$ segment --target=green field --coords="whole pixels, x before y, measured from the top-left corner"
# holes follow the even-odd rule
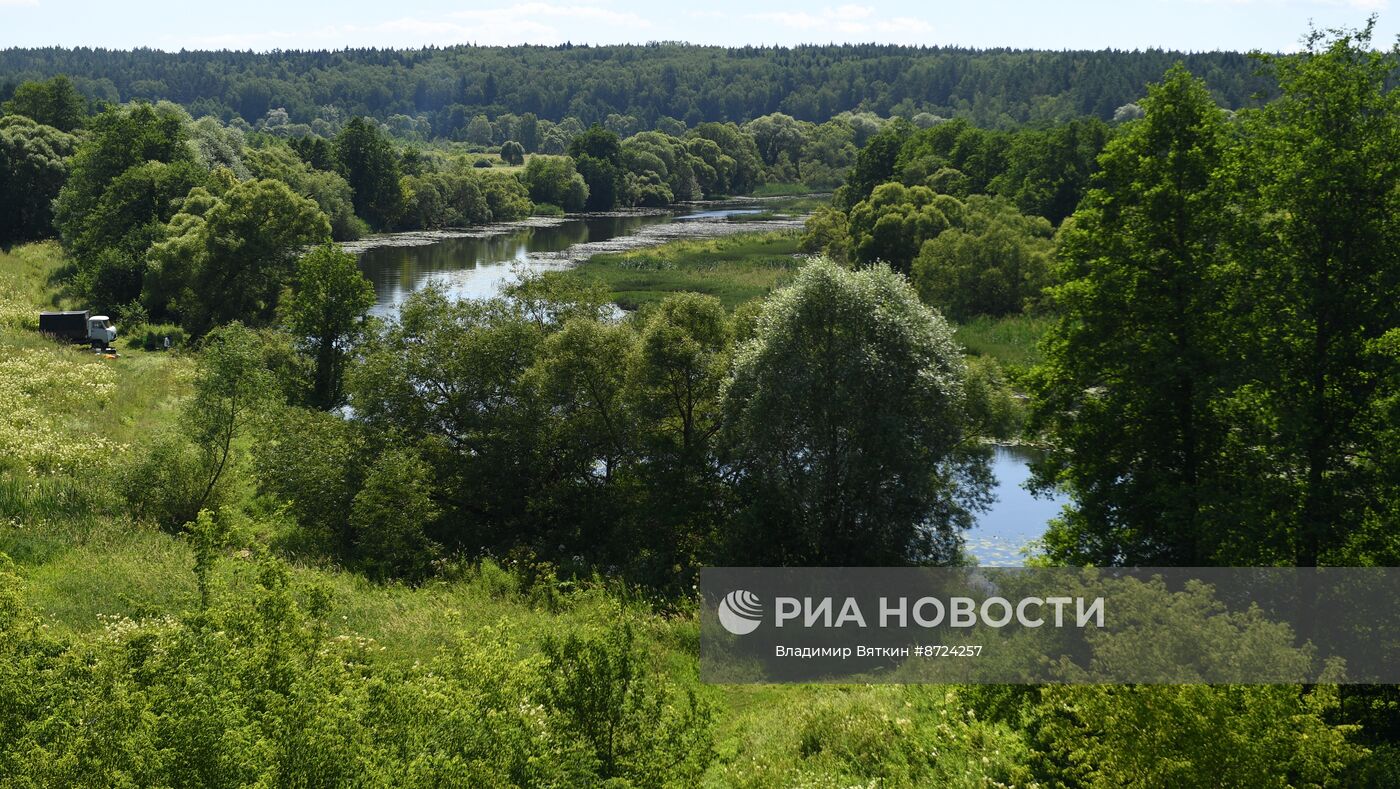
[[[329,601],[312,626],[329,645],[356,644],[364,671],[382,674],[436,672],[455,655],[486,655],[490,644],[506,644],[506,657],[536,671],[545,638],[602,633],[630,621],[654,675],[673,691],[692,691],[713,717],[713,758],[697,782],[704,786],[924,784],[978,786],[1024,778],[1023,743],[1007,728],[979,723],[953,689],[909,689],[891,686],[793,687],[701,686],[697,674],[698,624],[693,612],[653,606],[646,595],[605,580],[564,582],[506,561],[455,562],[422,586],[371,583],[362,576],[296,554],[286,539],[296,529],[274,503],[256,494],[247,465],[239,464],[237,500],[223,514],[233,531],[214,562],[211,585],[215,605],[234,611],[265,594],[259,582],[269,555],[285,561],[294,603],[303,611],[317,610],[313,600]],[[35,245],[0,255],[0,350],[0,396],[9,404],[0,437],[0,548],[19,580],[20,609],[0,609],[0,656],[13,621],[32,611],[45,643],[105,651],[126,628],[184,628],[199,605],[193,540],[132,519],[115,483],[152,438],[171,428],[192,390],[193,353],[140,351],[119,340],[120,358],[108,359],[37,337],[31,317],[55,299],[47,281],[63,260],[55,245]],[[677,245],[687,255],[683,273],[636,291],[654,298],[669,289],[703,285],[732,304],[768,291],[791,269],[773,261],[795,249],[795,237],[774,234]],[[713,289],[720,278],[746,271],[740,285]],[[0,556],[0,603],[6,599],[6,560]],[[932,759],[923,743],[938,736],[940,755]]]
[[[600,283],[623,309],[635,309],[642,304],[659,301],[669,293],[689,291],[715,296],[729,308],[767,294],[788,280],[801,262],[798,252],[799,234],[795,231],[745,233],[709,239],[676,241],[650,248],[597,255],[562,275]]]
[[[1041,316],[1016,315],[1001,318],[979,317],[957,326],[955,337],[969,354],[992,357],[1007,368],[1024,369],[1037,363],[1042,359],[1037,344],[1052,324],[1052,318]]]
[[[665,599],[599,576],[577,578],[527,559],[445,559],[423,584],[376,583],[297,549],[297,526],[280,503],[255,490],[247,449],[259,431],[240,439],[219,542],[202,541],[197,531],[165,531],[132,516],[121,490],[143,483],[128,473],[154,438],[173,428],[194,387],[195,353],[123,350],[112,360],[37,337],[31,315],[55,301],[48,281],[63,261],[53,244],[0,254],[0,549],[0,700],[17,699],[18,717],[0,702],[0,724],[57,750],[21,749],[23,760],[0,765],[33,785],[168,784],[170,775],[191,776],[184,751],[154,753],[144,737],[187,743],[189,758],[213,783],[278,785],[317,776],[326,783],[579,786],[559,770],[592,756],[572,749],[619,724],[645,744],[627,770],[657,778],[586,785],[741,787],[1031,787],[1047,764],[1087,765],[1088,786],[1124,785],[1147,764],[1167,764],[1138,786],[1213,785],[1173,781],[1226,762],[1229,786],[1246,776],[1301,774],[1299,785],[1331,785],[1367,753],[1320,720],[1335,707],[1326,688],[1307,698],[1290,686],[997,687],[880,685],[703,685],[698,678],[699,624],[689,599]],[[700,272],[750,272],[752,278],[723,292],[731,305],[766,292],[792,268],[755,264],[792,250],[792,237],[773,234],[678,244],[685,266],[637,291],[650,298],[706,280]],[[971,323],[960,331],[973,352],[1023,360],[1045,322],[1012,319]],[[660,721],[672,726],[688,708],[700,717],[675,731],[695,739],[689,767],[677,766],[646,712],[647,699],[664,699]],[[562,681],[557,644],[583,639],[564,664],[577,684],[562,701],[550,696]],[[196,568],[205,556],[210,605],[203,608]],[[1143,730],[1174,732],[1173,739],[1127,744]],[[624,653],[641,662],[624,687],[618,678]],[[69,730],[26,729],[33,713]],[[582,729],[568,722],[579,706],[593,711]],[[629,652],[610,651],[621,633],[633,634]],[[1353,771],[1354,785],[1380,785]]]

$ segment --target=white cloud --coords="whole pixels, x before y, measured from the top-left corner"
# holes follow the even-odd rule
[[[549,19],[587,20],[617,26],[640,28],[650,27],[651,22],[634,13],[616,11],[598,6],[580,5],[559,5],[541,2],[528,2],[510,6],[490,9],[455,12],[452,17],[495,23],[517,24],[523,21],[543,24]]]
[[[0,0],[0,8],[7,7],[37,7],[39,4],[38,0]]]
[[[925,20],[907,16],[879,17],[872,6],[847,4],[835,7],[827,7],[815,12],[803,11],[768,12],[752,14],[747,18],[800,31],[827,31],[840,34],[844,37],[879,34],[883,37],[904,38],[923,36],[933,32],[933,26]]]
[[[607,41],[640,40],[641,36],[628,37],[625,31],[643,31],[651,28],[651,22],[637,14],[588,5],[562,5],[544,2],[526,2],[519,5],[459,11],[439,17],[408,16],[365,25],[352,24],[336,25],[301,32],[271,31],[198,36],[171,43],[191,48],[267,49],[274,48],[332,48],[361,46],[404,47],[463,44],[504,45],[525,43],[556,44],[568,41]]]

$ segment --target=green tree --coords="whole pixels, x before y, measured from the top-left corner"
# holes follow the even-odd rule
[[[286,503],[300,530],[300,543],[318,552],[337,557],[348,564],[354,563],[356,539],[349,522],[352,502],[364,483],[365,474],[376,464],[365,432],[356,422],[344,418],[338,413],[286,406],[273,412],[271,417],[257,423],[251,447],[254,468],[260,491]]]
[[[4,113],[28,117],[37,123],[55,128],[63,132],[71,132],[81,126],[86,116],[87,103],[67,75],[57,75],[47,80],[26,82],[19,85],[10,99],[3,104]]]
[[[299,157],[295,146],[285,147],[279,144],[267,144],[260,148],[246,149],[243,153],[244,163],[254,178],[282,180],[296,192],[314,200],[331,223],[332,238],[337,241],[356,240],[368,232],[368,225],[354,213],[353,191],[345,178],[334,170],[333,153],[329,141],[316,137],[325,153],[318,153],[317,157],[325,156],[325,166],[311,165]]]
[[[332,409],[344,403],[343,374],[349,354],[363,334],[366,316],[376,300],[373,286],[359,271],[355,257],[329,243],[298,259],[295,286],[287,311],[288,328],[305,344],[307,352],[315,361],[315,372],[312,390],[314,404],[321,409]]]
[[[990,186],[992,190],[1009,198],[1023,213],[1045,217],[1056,226],[1075,210],[1097,168],[1097,158],[1109,139],[1109,126],[1097,118],[1074,120],[1046,130],[1028,130],[1018,133],[1008,150],[1006,171],[997,177]]]
[[[485,221],[496,221],[500,222],[521,219],[530,215],[534,208],[524,184],[512,173],[487,170],[481,174],[477,182],[488,209]]]
[[[829,121],[813,127],[801,151],[801,174],[802,182],[812,188],[833,188],[841,185],[860,152],[854,143],[855,133],[849,124],[838,121]]]
[[[684,140],[656,131],[638,133],[624,141],[622,153],[624,166],[631,172],[640,176],[651,174],[667,186],[671,194],[671,200],[693,200],[704,196],[704,191],[695,170],[706,165],[691,153]]]
[[[641,479],[646,495],[636,514],[637,528],[629,540],[640,548],[634,566],[650,583],[680,585],[689,580],[688,570],[707,561],[724,523],[722,483],[715,442],[721,426],[720,390],[726,375],[734,336],[727,313],[717,298],[703,294],[678,293],[663,300],[645,322],[630,373],[629,387],[636,417]]]
[[[812,125],[797,121],[790,116],[783,113],[773,113],[755,119],[746,124],[744,129],[753,139],[761,159],[767,167],[774,168],[782,159],[794,165],[800,163],[812,129]],[[801,173],[794,169],[793,176],[800,179]]]
[[[548,465],[538,455],[544,421],[531,388],[521,379],[540,354],[546,332],[542,323],[523,313],[529,306],[518,301],[453,301],[436,288],[417,291],[406,300],[397,323],[390,324],[367,344],[365,356],[353,366],[347,379],[351,408],[368,427],[423,444],[425,461],[433,467],[436,491],[472,491],[470,496],[449,495],[441,502],[443,510],[434,536],[449,549],[490,547],[505,550],[520,544],[531,544],[555,525],[529,512],[530,499],[542,486]],[[559,541],[541,544],[553,548]]]
[[[187,136],[180,117],[158,112],[149,104],[138,104],[130,108],[112,108],[93,119],[88,137],[83,141],[70,164],[70,175],[55,206],[55,220],[66,243],[73,245],[85,228],[88,215],[92,213],[113,181],[130,168],[150,162],[174,163],[192,161],[193,153],[186,144]]]
[[[465,130],[466,140],[480,146],[489,146],[492,141],[493,130],[492,125],[485,115],[479,113],[470,121]]]
[[[525,164],[525,149],[521,143],[513,140],[508,140],[500,147],[500,157],[508,164],[517,166]]]
[[[589,189],[583,178],[575,169],[573,160],[569,157],[536,155],[529,160],[522,178],[529,191],[529,197],[533,202],[555,205],[567,211],[582,211],[587,204]]]
[[[573,157],[576,168],[586,181],[588,188],[586,207],[591,211],[610,210],[617,206],[624,172],[621,166],[621,150],[619,138],[616,134],[596,124],[571,141],[568,154]]]
[[[721,191],[726,194],[749,194],[763,182],[763,161],[752,136],[746,133],[735,124],[731,123],[701,123],[687,133],[688,138],[713,142],[722,154],[733,162],[732,169],[723,181]]]
[[[858,566],[950,561],[958,554],[960,530],[972,524],[972,513],[985,503],[989,475],[984,454],[968,431],[964,403],[964,364],[947,322],[923,305],[902,277],[883,265],[851,273],[823,260],[801,268],[793,284],[779,291],[765,304],[755,337],[739,347],[724,395],[728,459],[743,504],[738,525],[732,528],[725,558],[747,564]]]
[[[265,323],[272,319],[282,288],[292,281],[298,250],[329,239],[330,225],[315,203],[292,192],[283,182],[259,179],[235,184],[222,197],[214,198],[193,191],[184,210],[171,221],[166,238],[152,247],[150,280],[144,299],[153,313],[177,314],[189,331],[198,335],[220,324],[235,320]]]
[[[361,116],[350,120],[335,139],[335,150],[339,169],[349,183],[353,193],[355,213],[376,229],[383,230],[391,227],[402,209],[403,195],[401,190],[399,157],[389,141],[374,122]]]
[[[893,177],[897,160],[905,143],[914,130],[906,121],[898,120],[877,133],[860,151],[845,183],[833,197],[833,205],[847,210],[869,197],[877,186]]]
[[[597,763],[597,775],[604,780],[620,779],[631,785],[656,786],[675,781],[694,784],[713,757],[711,711],[691,691],[680,697],[655,679],[646,654],[637,643],[632,624],[625,621],[596,636],[549,636],[542,645],[546,663],[543,674],[542,697],[545,707],[560,719],[564,727],[586,742]]]
[[[408,229],[432,229],[448,227],[462,227],[491,221],[493,214],[488,196],[483,190],[482,179],[467,171],[452,172],[432,172],[417,176],[407,176],[402,180],[406,206],[400,218],[400,227]]]
[[[194,384],[194,395],[185,409],[183,417],[188,433],[199,449],[203,482],[201,494],[191,507],[195,514],[204,509],[211,496],[229,469],[236,450],[236,441],[273,400],[272,381],[264,365],[261,342],[256,333],[239,323],[235,322],[211,332],[200,345]]]
[[[962,228],[952,228],[925,242],[912,266],[911,278],[921,297],[953,320],[961,322],[979,315],[1002,316],[1021,312],[1038,297],[1048,282],[1051,259],[1053,253],[1052,228],[1047,219],[1024,216],[1000,199],[975,196],[968,200]]]
[[[161,237],[159,228],[177,211],[176,201],[207,177],[205,171],[195,162],[184,125],[184,114],[142,103],[128,108],[113,107],[91,121],[87,136],[69,161],[69,176],[54,204],[54,224],[76,263],[75,289],[93,304],[120,305],[137,299],[143,287],[145,264],[143,257],[151,242]]]
[[[629,555],[636,547],[619,527],[631,497],[631,473],[637,463],[635,415],[627,396],[627,376],[636,345],[636,334],[627,326],[605,323],[585,317],[568,320],[547,338],[535,363],[523,379],[543,410],[540,455],[551,458],[551,472],[531,498],[531,507],[550,528],[553,540],[567,552],[599,562]]]
[[[1067,516],[1051,530],[1046,542],[1052,556],[1073,562],[1178,565],[1211,564],[1218,536],[1208,526],[1220,499],[1215,470],[1222,431],[1216,409],[1222,386],[1222,273],[1216,250],[1223,240],[1227,191],[1218,173],[1227,147],[1227,123],[1203,83],[1177,66],[1141,102],[1146,116],[1109,144],[1100,160],[1098,180],[1062,233],[1061,283],[1049,292],[1061,316],[1044,342],[1045,362],[1034,373],[1032,429],[1048,431],[1053,451],[1035,468],[1040,485],[1066,487],[1075,502]]]
[[[830,206],[819,206],[805,222],[801,245],[802,251],[823,255],[836,262],[847,263],[853,255],[848,227],[848,217],[845,212]]]
[[[518,129],[519,140],[526,153],[536,153],[540,142],[539,121],[535,113],[531,112],[521,114]]]
[[[908,272],[913,260],[925,242],[963,221],[964,208],[961,202],[950,196],[937,194],[923,186],[906,187],[892,181],[876,187],[869,197],[855,205],[849,212],[848,232],[855,259],[862,263],[884,262],[901,272]]]
[[[77,143],[76,138],[53,127],[41,125],[24,117],[0,116],[0,246],[9,246],[17,242],[45,237],[53,233],[52,203],[59,193],[68,174],[67,158],[73,153]]]
[[[439,512],[431,496],[432,471],[430,467],[410,449],[392,449],[376,458],[363,486],[354,497],[349,514],[349,522],[356,541],[356,552],[359,562],[372,577],[380,579],[399,578],[418,580],[425,576],[438,548],[425,534]]]
[[[1314,566],[1340,551],[1394,493],[1377,478],[1373,460],[1387,451],[1375,420],[1379,404],[1395,390],[1397,379],[1396,358],[1380,349],[1380,338],[1400,321],[1395,291],[1400,275],[1400,163],[1400,92],[1389,88],[1395,73],[1394,57],[1371,48],[1374,19],[1363,30],[1310,33],[1304,53],[1266,60],[1282,87],[1282,97],[1246,119],[1236,172],[1243,205],[1231,247],[1243,281],[1239,303],[1248,320],[1246,361],[1251,363],[1251,381],[1236,393],[1231,412],[1241,429],[1232,436],[1241,446],[1238,456],[1257,462],[1235,465],[1254,502],[1267,502],[1265,512],[1240,511],[1256,528],[1241,539],[1241,550],[1258,552],[1254,558]]]

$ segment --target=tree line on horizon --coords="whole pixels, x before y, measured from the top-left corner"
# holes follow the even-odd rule
[[[425,139],[469,140],[476,118],[529,117],[540,123],[616,124],[622,137],[643,130],[672,131],[709,122],[745,122],[776,112],[818,124],[844,112],[910,117],[923,113],[945,118],[961,117],[988,128],[1058,122],[1085,115],[1109,121],[1117,110],[1142,96],[1145,86],[1179,60],[1205,80],[1218,104],[1236,110],[1277,94],[1275,85],[1244,52],[982,50],[884,45],[719,48],[666,43],[653,45],[477,47],[319,51],[230,52],[41,48],[0,50],[0,102],[22,83],[67,73],[90,102],[169,101],[185,106],[192,115],[253,124],[278,116],[324,133],[354,116],[370,117]]]

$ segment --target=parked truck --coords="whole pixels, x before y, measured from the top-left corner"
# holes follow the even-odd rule
[[[107,316],[103,315],[92,316],[88,310],[77,311],[41,312],[39,320],[39,331],[43,334],[59,339],[65,339],[75,342],[87,342],[96,347],[107,348],[117,337],[116,328]]]

